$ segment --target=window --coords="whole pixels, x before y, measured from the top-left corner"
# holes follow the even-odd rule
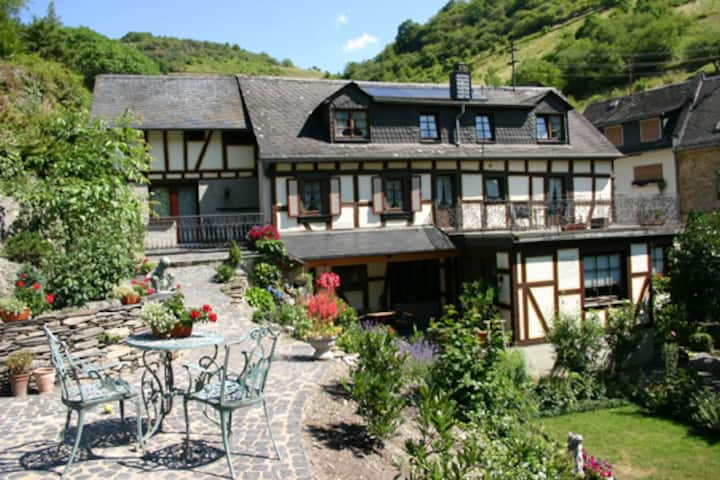
[[[490,115],[485,114],[476,115],[476,137],[478,141],[490,141],[494,140],[493,128]]]
[[[435,204],[441,206],[450,206],[454,204],[453,179],[450,175],[439,175],[435,177]]]
[[[655,182],[658,182],[663,179],[663,171],[662,164],[653,164],[634,167],[634,178],[632,184],[640,186]]]
[[[653,274],[663,274],[665,270],[664,259],[664,247],[653,247],[651,252],[651,256],[652,270]]]
[[[660,120],[659,118],[652,118],[640,121],[640,134],[641,142],[645,143],[660,140],[662,135],[662,130]]]
[[[485,199],[489,202],[494,202],[503,201],[505,198],[505,181],[504,177],[486,177],[484,181]]]
[[[562,217],[566,210],[566,183],[564,177],[549,177],[547,181],[548,183],[547,193],[548,211],[548,215],[555,217]]]
[[[335,110],[335,139],[342,140],[365,140],[369,138],[369,134],[367,116],[367,111],[359,110]]]
[[[322,180],[315,179],[301,181],[301,215],[304,216],[320,215],[326,212],[325,204],[324,200],[327,196],[323,193],[325,189]]]
[[[384,188],[385,210],[404,210],[404,183],[402,179],[398,178],[384,179]]]
[[[420,130],[420,140],[439,140],[439,135],[437,125],[437,119],[435,114],[421,114],[419,118]]]
[[[624,133],[622,125],[616,125],[612,126],[604,127],[604,133],[607,139],[615,146],[622,146],[624,142]]]
[[[536,132],[538,140],[543,141],[564,141],[563,120],[561,115],[537,115],[536,122]]]
[[[621,298],[622,271],[621,266],[621,256],[617,254],[589,256],[583,257],[583,267],[585,295],[587,298],[608,297]]]

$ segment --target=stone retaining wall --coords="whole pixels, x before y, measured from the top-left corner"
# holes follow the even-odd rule
[[[67,342],[75,358],[100,364],[121,361],[126,361],[137,367],[141,352],[131,348],[123,343],[106,344],[102,335],[107,332],[113,332],[124,339],[128,335],[147,330],[139,316],[141,305],[123,306],[117,301],[93,302],[81,310],[50,312],[28,321],[6,323],[0,322],[0,389],[8,391],[8,372],[4,362],[8,355],[18,351],[31,351],[34,355],[33,368],[51,365],[49,346],[42,326],[46,325],[62,340]]]

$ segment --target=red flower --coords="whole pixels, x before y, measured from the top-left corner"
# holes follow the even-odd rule
[[[213,309],[207,304],[206,304],[202,306],[202,310],[207,313],[208,312],[209,312]]]
[[[20,276],[20,278],[25,279],[27,278],[27,274],[26,273],[22,273]]]
[[[132,285],[137,285],[138,283],[136,279],[132,279],[131,282]]]
[[[150,288],[146,288],[148,289],[146,290],[148,295],[154,294],[155,292],[155,291],[151,286]]]
[[[40,290],[41,287],[39,283],[37,282],[35,282],[32,286],[31,288],[36,291]]]
[[[179,289],[177,290],[181,289],[181,284],[177,283],[179,284],[176,284],[176,289]]]
[[[193,309],[190,313],[190,317],[193,319],[197,319],[201,317],[201,314],[199,310],[195,309]]]
[[[142,262],[144,264],[148,263],[149,261],[149,259],[148,258],[144,258]]]
[[[217,314],[213,312],[211,312],[208,317],[209,321],[212,322],[216,322],[218,317],[217,318]]]
[[[55,299],[55,295],[51,293],[50,293],[46,295],[45,299],[48,304],[53,304]]]
[[[16,286],[20,288],[24,287],[25,286],[25,282],[21,280],[20,280],[16,282]]]

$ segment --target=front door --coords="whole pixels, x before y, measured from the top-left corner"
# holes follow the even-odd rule
[[[198,213],[198,197],[196,184],[167,184],[152,186],[153,202],[153,210],[157,217],[164,218],[174,218],[177,228],[177,241],[180,243],[192,243],[198,241],[198,230],[199,222],[197,217]]]

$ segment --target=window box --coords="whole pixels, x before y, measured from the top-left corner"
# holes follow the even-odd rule
[[[587,225],[584,223],[569,223],[561,226],[561,230],[564,231],[568,231],[583,230],[587,229]]]

